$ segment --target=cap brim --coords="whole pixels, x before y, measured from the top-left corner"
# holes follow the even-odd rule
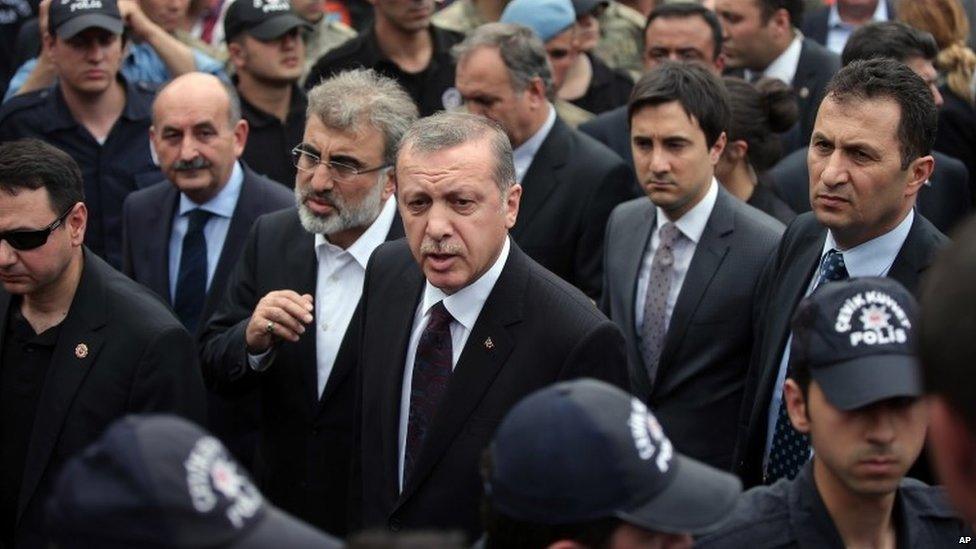
[[[280,15],[267,20],[256,26],[245,30],[245,32],[258,40],[267,41],[277,39],[295,28],[302,28],[310,30],[312,27],[306,21],[295,15],[290,13],[284,13]]]
[[[882,354],[853,359],[821,368],[811,368],[811,375],[817,382],[829,402],[838,409],[849,411],[889,398],[906,397],[917,397],[923,395],[920,366],[916,357],[902,354]]]
[[[103,14],[90,14],[79,16],[69,20],[58,27],[55,31],[56,36],[64,40],[69,39],[88,28],[100,28],[105,30],[114,34],[121,34],[124,28],[124,25],[121,19]]]
[[[737,477],[681,455],[676,455],[672,465],[676,467],[674,478],[666,488],[654,496],[651,501],[628,512],[619,512],[615,514],[617,518],[639,527],[664,533],[700,535],[707,534],[719,525],[733,510],[742,490],[741,482]]]
[[[301,549],[337,549],[342,547],[342,543],[336,539],[315,529],[301,521],[266,503],[266,514],[259,524],[250,531],[246,537],[233,543],[234,549],[265,549],[269,547],[277,547]]]

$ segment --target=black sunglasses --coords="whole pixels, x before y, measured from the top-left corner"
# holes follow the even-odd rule
[[[44,228],[36,230],[23,230],[4,232],[0,233],[0,240],[5,240],[13,248],[20,251],[25,251],[34,249],[40,247],[46,243],[51,232],[58,228],[75,207],[72,205],[48,226]]]

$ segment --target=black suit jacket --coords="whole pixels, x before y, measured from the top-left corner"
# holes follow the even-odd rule
[[[762,484],[762,466],[768,426],[768,411],[781,358],[790,332],[789,325],[794,310],[803,297],[818,264],[827,231],[816,219],[813,213],[800,214],[788,228],[776,253],[764,269],[756,316],[759,323],[748,374],[746,379],[735,454],[735,471],[747,486]],[[948,242],[947,238],[924,217],[917,213],[906,240],[898,254],[887,275],[902,284],[913,293],[917,291],[922,274],[932,262],[937,251]]]
[[[939,110],[938,126],[934,148],[963,162],[968,170],[968,184],[971,198],[976,200],[976,108],[964,99],[958,96],[946,87],[941,87],[941,92],[944,98],[944,104]]]
[[[776,248],[784,226],[771,217],[741,202],[719,187],[716,202],[694,254],[672,314],[655,378],[650,379],[641,353],[635,319],[635,299],[640,271],[649,240],[656,224],[656,207],[646,196],[617,206],[609,221],[605,246],[604,290],[601,307],[625,334],[632,391],[652,408],[677,448],[683,453],[724,470],[731,469],[738,413],[741,403],[742,385],[748,366],[753,337],[750,314],[763,265]]]
[[[330,533],[342,535],[347,527],[346,509],[352,423],[354,386],[352,373],[356,362],[356,347],[350,345],[350,333],[358,323],[358,312],[354,316],[346,333],[321,398],[317,394],[316,340],[311,329],[295,343],[282,342],[277,346],[274,361],[263,373],[249,368],[245,348],[245,328],[258,301],[270,291],[289,289],[301,294],[315,295],[318,263],[314,248],[314,235],[302,228],[296,208],[261,216],[255,223],[239,261],[229,280],[224,299],[202,334],[202,365],[207,388],[222,394],[233,394],[259,388],[262,399],[259,439],[255,464],[255,476],[263,492],[275,504]],[[402,237],[403,227],[395,216],[387,239]]]
[[[523,192],[517,222],[511,230],[511,236],[527,254],[546,268],[583,291],[596,300],[600,295],[602,247],[606,222],[613,208],[619,203],[639,195],[632,179],[631,169],[612,151],[589,137],[574,130],[558,119],[536,153],[522,181]]]
[[[173,217],[179,204],[180,192],[170,181],[164,180],[147,188],[131,193],[123,203],[123,272],[156,293],[171,305],[169,270],[169,254]],[[254,172],[242,162],[244,176],[241,190],[199,321],[200,331],[221,300],[229,276],[237,261],[251,227],[260,215],[294,206],[294,195],[288,188]]]
[[[624,160],[627,165],[633,170],[633,160],[629,130],[629,125],[627,105],[624,105],[598,115],[594,118],[579,125],[578,130],[592,137],[609,148]]]
[[[972,201],[968,184],[970,173],[961,161],[934,150],[935,167],[929,182],[921,188],[918,194],[916,205],[917,210],[934,224],[942,233],[949,233],[955,225],[967,217],[972,210]],[[786,156],[767,172],[766,176],[771,181],[778,195],[797,213],[812,211],[809,196],[809,175],[806,149],[800,149]]]
[[[782,134],[783,148],[785,153],[804,147],[809,143],[819,107],[825,95],[827,85],[833,76],[840,68],[840,57],[809,38],[804,38],[798,64],[792,85],[797,99],[800,117],[798,123],[790,130]]]
[[[205,417],[204,389],[200,374],[193,340],[173,314],[152,294],[114,269],[93,253],[85,249],[83,273],[67,315],[61,324],[58,339],[37,406],[18,501],[16,532],[16,547],[41,547],[45,538],[44,510],[47,498],[64,463],[99,437],[113,421],[128,414],[152,412],[173,413],[201,423]],[[0,347],[3,341],[12,296],[0,287]]]
[[[825,6],[803,17],[802,29],[803,35],[826,47],[828,32],[828,21],[831,6]],[[893,5],[889,0],[885,0],[889,20],[895,20],[895,10]]]
[[[582,294],[531,260],[513,243],[507,261],[476,322],[457,363],[417,459],[413,474],[406,478],[402,492],[398,490],[398,440],[402,383],[408,346],[415,313],[425,285],[424,277],[404,240],[382,245],[374,254],[367,269],[363,292],[360,355],[360,395],[357,401],[358,433],[354,479],[361,491],[352,500],[361,507],[361,526],[396,529],[461,529],[473,539],[481,529],[479,510],[482,488],[479,472],[480,457],[505,413],[524,396],[555,381],[591,376],[627,388],[627,377],[623,338],[618,329]]]

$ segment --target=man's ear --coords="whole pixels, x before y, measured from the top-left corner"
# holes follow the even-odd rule
[[[792,425],[799,432],[804,433],[808,433],[810,429],[809,424],[809,417],[807,411],[807,404],[800,387],[793,379],[787,379],[784,384],[784,396],[783,396]]]
[[[710,161],[713,166],[717,164],[722,155],[727,143],[727,134],[723,131],[711,146],[709,152]]]
[[[238,40],[232,40],[227,43],[227,49],[229,60],[238,72],[244,65],[246,61],[246,54]]]
[[[908,166],[908,180],[905,192],[906,196],[916,196],[924,184],[930,179],[934,169],[934,158],[931,154],[916,159]]]
[[[396,189],[395,168],[391,167],[384,170],[384,179],[381,197],[384,200],[395,194]]]
[[[82,202],[78,202],[73,208],[72,212],[67,216],[66,221],[69,232],[71,244],[74,246],[81,246],[84,241],[84,237],[87,225],[87,220],[88,214],[86,205]]]

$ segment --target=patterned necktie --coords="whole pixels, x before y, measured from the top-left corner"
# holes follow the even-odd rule
[[[450,326],[453,318],[440,301],[430,308],[430,317],[418,343],[413,369],[410,395],[408,420],[404,459],[403,475],[404,483],[409,478],[421,450],[425,438],[447,386],[452,370],[453,353]]]
[[[205,236],[203,230],[212,213],[196,208],[188,212],[189,224],[188,229],[182,241],[182,247],[174,303],[174,310],[181,321],[190,333],[195,332],[201,315],[206,295],[207,271],[207,250]]]
[[[780,402],[771,447],[764,479],[768,485],[783,477],[793,479],[809,457],[809,441],[808,436],[795,430],[790,421],[784,397]],[[817,282],[814,289],[823,283],[845,279],[849,277],[842,253],[834,249],[830,249],[822,261]],[[788,367],[786,375],[788,379],[791,373]]]
[[[673,265],[674,261],[673,246],[681,234],[674,223],[668,222],[661,226],[659,233],[659,243],[653,257],[644,308],[643,323],[641,329],[641,351],[649,378],[653,385],[666,334],[666,322],[667,300],[670,293],[673,276]]]

